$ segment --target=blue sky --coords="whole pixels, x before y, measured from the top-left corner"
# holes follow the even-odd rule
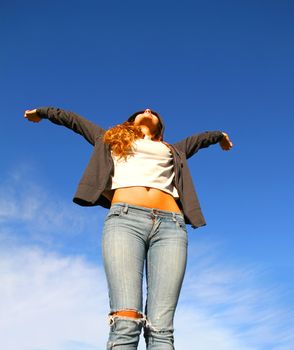
[[[38,124],[30,123],[23,118],[24,110],[45,106],[53,106],[73,111],[106,128],[125,120],[133,111],[147,107],[156,109],[166,120],[166,141],[172,143],[192,134],[208,130],[222,130],[228,133],[235,146],[230,152],[225,152],[217,145],[202,150],[188,162],[207,223],[205,227],[195,230],[189,228],[189,263],[175,322],[175,343],[178,350],[189,348],[192,338],[195,348],[226,350],[289,350],[294,348],[293,209],[293,153],[294,23],[294,3],[290,1],[133,1],[87,1],[47,1],[7,2],[0,5],[2,45],[0,87],[1,91],[0,236],[0,307],[1,311],[0,328],[6,350],[81,350],[104,349],[107,336],[107,292],[101,259],[100,242],[103,220],[107,212],[104,208],[83,208],[72,203],[72,197],[93,148],[78,135],[45,120]]]

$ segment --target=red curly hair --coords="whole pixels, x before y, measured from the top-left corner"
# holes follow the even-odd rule
[[[135,140],[143,138],[144,134],[139,126],[135,126],[132,122],[124,122],[113,127],[106,131],[103,137],[103,141],[108,144],[109,144],[113,153],[120,158],[126,159],[128,155],[132,154],[133,149],[132,146]]]
[[[145,136],[140,127],[131,122],[126,121],[126,122],[117,125],[107,130],[103,136],[103,141],[107,144],[109,144],[114,155],[119,157],[119,159],[123,158],[126,160],[127,157],[133,153],[133,142],[138,139],[142,139]],[[161,140],[160,132],[162,128],[158,127],[158,129],[152,139],[157,141]]]

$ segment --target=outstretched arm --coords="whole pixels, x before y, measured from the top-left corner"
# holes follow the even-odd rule
[[[199,149],[208,147],[213,144],[220,143],[220,145],[223,150],[227,150],[231,149],[233,145],[226,133],[219,131],[207,131],[202,133],[196,134],[186,138],[181,141],[174,144],[174,146],[181,150],[185,154],[187,159],[193,155],[198,152]]]
[[[53,107],[43,107],[31,110],[26,110],[24,116],[28,120],[32,122],[39,122],[43,119],[48,119],[52,122],[58,125],[62,125],[83,136],[90,144],[94,145],[96,138],[104,134],[105,130],[99,126],[88,120],[72,112],[57,108]]]

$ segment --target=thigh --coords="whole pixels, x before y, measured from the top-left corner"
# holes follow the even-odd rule
[[[134,225],[130,225],[132,218],[130,214],[124,215],[121,208],[110,209],[104,223],[102,247],[103,247],[103,258],[105,271],[108,285],[110,305],[110,312],[122,310],[135,310],[142,313],[142,286],[144,263],[146,252],[145,242],[138,234],[139,227],[136,231]]]
[[[173,319],[181,288],[186,268],[187,252],[187,235],[186,226],[183,218],[176,221],[170,220],[162,220],[158,228],[158,232],[152,238],[147,255],[147,260],[146,269],[148,290],[147,295],[146,307],[145,312],[152,328],[161,330],[173,328]]]

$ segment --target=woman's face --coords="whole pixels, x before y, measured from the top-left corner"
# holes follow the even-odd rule
[[[137,115],[134,120],[134,125],[141,126],[145,126],[149,128],[151,134],[155,134],[160,124],[160,122],[158,118],[154,113],[153,115],[150,109],[146,109],[143,113]]]

